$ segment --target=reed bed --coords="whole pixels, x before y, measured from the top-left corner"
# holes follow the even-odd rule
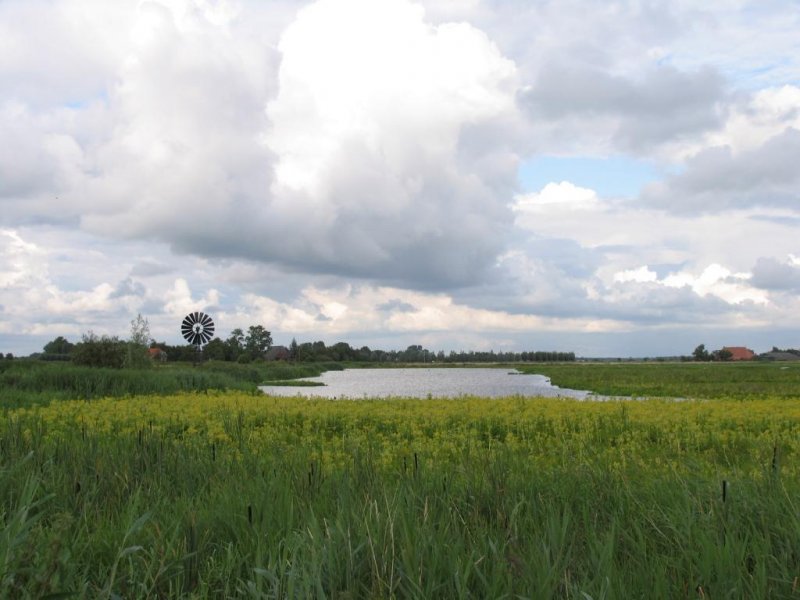
[[[800,403],[779,398],[753,400],[594,402],[548,399],[487,399],[329,401],[212,392],[58,402],[8,410],[0,418],[0,597],[39,597],[66,592],[77,598],[606,598],[799,598],[800,554]]]
[[[207,392],[213,390],[237,390],[258,394],[258,385],[278,380],[317,376],[326,370],[341,369],[339,364],[322,363],[311,365],[276,363],[254,363],[245,365],[227,362],[211,361],[195,365],[182,363],[151,366],[147,368],[129,368],[123,369],[88,367],[64,363],[29,360],[17,360],[0,362],[0,410],[38,404],[46,404],[55,399],[87,399],[165,394],[184,392]]]

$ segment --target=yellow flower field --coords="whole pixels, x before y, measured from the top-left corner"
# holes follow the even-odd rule
[[[25,425],[47,439],[69,439],[76,435],[127,437],[139,435],[142,430],[195,448],[213,444],[223,449],[282,447],[289,453],[301,448],[329,466],[348,462],[354,449],[369,449],[375,464],[395,468],[414,455],[431,462],[452,461],[460,463],[472,456],[501,451],[527,456],[543,465],[562,465],[572,462],[602,462],[612,465],[675,469],[739,469],[756,476],[778,453],[783,474],[800,473],[800,402],[783,399],[692,401],[582,401],[555,399],[486,399],[418,400],[406,399],[339,401],[257,396],[241,393],[214,393],[75,401],[63,401],[9,412],[3,419]]]

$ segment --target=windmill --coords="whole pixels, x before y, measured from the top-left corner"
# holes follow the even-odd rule
[[[200,359],[202,351],[202,346],[208,343],[213,336],[215,329],[214,322],[209,316],[202,312],[194,312],[187,315],[183,320],[181,326],[181,331],[183,336],[189,344],[195,345],[196,351],[196,356]]]

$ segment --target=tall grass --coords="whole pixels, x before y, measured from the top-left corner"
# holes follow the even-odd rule
[[[212,361],[195,366],[182,364],[160,365],[154,368],[132,369],[99,368],[73,365],[68,363],[18,360],[0,363],[0,407],[5,409],[66,399],[87,399],[176,393],[189,391],[230,390],[242,390],[256,393],[258,385],[266,382],[316,376],[327,370],[343,368],[337,364],[294,365],[275,363],[254,363],[246,365]]]
[[[790,402],[588,403],[540,400],[408,400],[341,402],[261,397],[238,394],[204,394],[61,403],[9,412],[0,421],[0,556],[10,556],[0,582],[9,598],[73,592],[75,597],[308,598],[737,598],[800,597],[800,512],[796,503],[800,489],[800,411]]]

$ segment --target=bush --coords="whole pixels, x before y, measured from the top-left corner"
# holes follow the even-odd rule
[[[75,364],[84,366],[99,367],[122,368],[125,363],[127,352],[127,346],[125,342],[121,341],[115,336],[104,336],[97,337],[92,331],[82,336],[82,341],[77,344],[72,353],[72,359]]]

